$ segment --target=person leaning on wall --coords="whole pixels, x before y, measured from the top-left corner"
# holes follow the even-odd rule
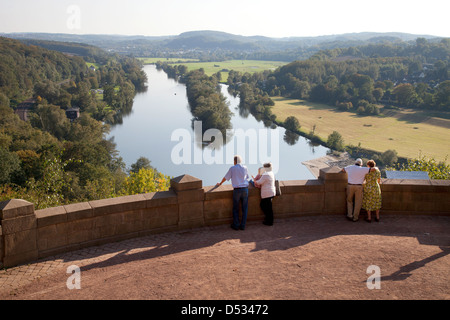
[[[228,171],[223,178],[221,182],[216,184],[216,187],[220,186],[226,181],[231,180],[233,188],[233,222],[230,227],[236,230],[245,230],[246,223],[248,210],[248,188],[250,175],[246,166],[242,164],[242,158],[237,154],[234,158],[234,166],[230,167]],[[239,219],[239,214],[240,204],[242,204],[242,220]]]
[[[355,222],[358,221],[360,212],[362,206],[363,192],[363,185],[365,178],[366,174],[369,173],[370,169],[366,167],[362,167],[362,159],[358,158],[353,165],[347,166],[341,170],[348,174],[348,183],[346,191],[347,197],[347,219]]]
[[[272,167],[271,163],[265,163],[263,166],[264,172],[259,179],[255,181],[255,186],[260,187],[261,189],[261,197],[260,206],[264,214],[265,218],[263,224],[270,226],[274,225],[273,224],[273,216],[272,199],[276,194],[275,183],[275,179],[274,175],[272,171]]]
[[[380,186],[381,182],[381,174],[374,160],[369,160],[367,163],[367,167],[371,168],[370,172],[366,175],[364,184],[363,189],[363,193],[362,208],[366,210],[368,215],[366,219],[367,223],[372,221],[371,212],[375,210],[375,221],[379,223],[379,212],[381,208],[382,200],[381,190]]]

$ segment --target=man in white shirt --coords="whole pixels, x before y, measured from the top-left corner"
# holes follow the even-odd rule
[[[348,166],[341,170],[348,174],[347,199],[347,219],[354,221],[358,221],[361,208],[362,204],[363,192],[363,183],[365,179],[365,175],[370,172],[370,168],[362,167],[362,161],[359,157],[353,165]]]
[[[227,181],[231,179],[232,185],[234,189],[233,192],[233,222],[231,227],[236,230],[244,230],[246,224],[248,209],[248,195],[249,175],[247,167],[241,164],[242,158],[238,155],[234,157],[234,166],[230,167],[230,168],[224,177],[221,182],[216,184],[217,187],[223,184],[223,182]],[[242,203],[242,219],[243,220],[239,221],[239,211],[240,203]]]

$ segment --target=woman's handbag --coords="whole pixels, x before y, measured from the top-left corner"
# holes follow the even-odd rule
[[[277,180],[275,180],[275,184],[276,196],[281,196],[281,189],[279,183],[279,181]]]

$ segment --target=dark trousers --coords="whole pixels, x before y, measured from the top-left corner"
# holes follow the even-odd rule
[[[238,228],[245,229],[246,222],[247,218],[248,208],[248,188],[235,188],[233,191],[233,227]],[[242,218],[240,222],[239,220],[239,212],[240,204],[242,204]]]
[[[272,201],[273,197],[268,197],[270,198],[265,198],[261,199],[260,206],[265,216],[264,223],[269,225],[273,224],[273,216]]]

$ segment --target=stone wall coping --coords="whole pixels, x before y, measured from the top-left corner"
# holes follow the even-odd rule
[[[347,180],[347,173],[343,172],[341,168],[337,167],[326,167],[328,168],[323,168],[319,170],[319,180]]]
[[[97,216],[105,214],[128,211],[137,209],[141,209],[146,207],[146,198],[141,194],[136,195],[132,195],[113,198],[99,200],[89,201],[89,203],[93,210],[93,215]]]
[[[280,185],[281,193],[283,194],[287,194],[301,192],[322,192],[324,187],[324,182],[321,180],[288,180],[286,181],[280,181]]]
[[[181,191],[195,189],[201,189],[203,181],[187,174],[185,174],[171,179],[170,184],[173,189],[177,192],[177,191]]]
[[[29,215],[34,213],[34,204],[22,199],[12,199],[0,203],[0,220],[16,218],[17,217]]]
[[[165,191],[148,193],[143,195],[144,197],[147,201],[147,206],[145,207],[149,208],[158,206],[178,204],[177,195],[173,190],[168,190],[170,191]]]
[[[38,223],[37,226],[39,227],[43,227],[49,225],[67,222],[67,212],[64,206],[57,206],[59,207],[55,207],[38,210],[35,211],[36,217]]]
[[[78,203],[66,205],[64,207],[66,211],[67,215],[67,221],[71,221],[81,219],[89,218],[93,216],[93,210],[89,202],[81,202],[83,203]]]
[[[202,187],[202,181],[187,174],[173,179],[171,183],[173,187],[167,191],[146,193],[65,205],[35,211],[34,204],[20,199],[12,199],[0,203],[0,263],[8,267],[54,253],[69,251],[74,249],[142,235],[226,223],[232,218],[232,198],[233,188],[230,182],[219,187],[213,186]],[[341,172],[338,167],[320,169],[320,178],[313,180],[279,180],[282,196],[274,198],[274,209],[279,217],[288,217],[309,214],[344,214],[346,210],[346,200],[347,174]],[[382,179],[383,213],[435,214],[450,215],[450,181],[432,180]],[[259,205],[260,189],[249,185],[249,220],[263,218]]]
[[[232,198],[233,188],[231,184],[226,184],[218,187],[214,186],[211,186],[203,187],[204,193],[204,200],[210,200],[221,199]],[[260,189],[250,184],[248,188],[249,196],[250,197],[257,196],[255,197],[260,196]]]

